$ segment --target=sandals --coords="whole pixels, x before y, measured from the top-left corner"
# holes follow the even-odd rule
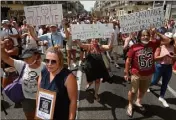
[[[87,84],[85,88],[86,91],[90,88],[91,84]]]
[[[98,95],[94,95],[94,99],[98,102],[100,101],[100,97]]]
[[[129,105],[127,108],[126,114],[130,117],[134,116],[133,115],[133,108],[130,109]]]
[[[137,102],[135,102],[134,105],[140,109],[142,111],[146,111],[145,107],[139,103]]]

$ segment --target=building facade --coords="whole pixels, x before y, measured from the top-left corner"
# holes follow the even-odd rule
[[[96,2],[94,6],[94,11],[95,9],[96,13],[101,13],[101,16],[107,16],[116,17],[121,16],[135,12],[141,11],[144,10],[151,9],[156,7],[160,7],[163,6],[165,11],[166,11],[166,17],[167,19],[171,19],[171,18],[176,20],[176,1],[144,1],[112,1],[107,0],[105,1],[100,1]],[[100,12],[97,12],[98,11]]]
[[[24,12],[24,6],[43,5],[41,4],[62,4],[63,11],[63,15],[67,16],[71,15],[69,16],[77,15],[79,13],[84,11],[84,6],[78,1],[1,1],[1,22],[2,20],[2,19],[6,19],[15,18],[15,20],[19,21],[25,17]]]

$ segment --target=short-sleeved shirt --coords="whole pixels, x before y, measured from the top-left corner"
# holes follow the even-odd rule
[[[41,73],[42,70],[45,65],[44,63],[41,63],[40,67],[39,67],[35,69],[30,68],[28,64],[26,64],[22,78],[22,87],[23,93],[25,97],[25,98],[32,99],[36,99],[36,94],[38,89],[37,82],[38,84],[37,80],[38,82],[38,77]],[[24,61],[18,60],[14,60],[14,66],[18,72],[20,74],[25,63]]]
[[[39,36],[39,40],[40,38],[43,42],[43,40],[47,40],[48,42],[48,47],[59,45],[59,46],[63,47],[63,41],[65,37],[65,34],[62,32],[58,32],[54,34],[50,33],[49,33]]]
[[[144,45],[139,43],[140,44],[136,44],[132,46],[131,46],[128,52],[128,57],[131,58],[132,58],[131,68],[132,72],[132,74],[138,74],[142,76],[146,76],[151,75],[154,71],[155,70],[154,67],[154,53],[156,49],[160,44],[160,41],[152,40],[154,41],[150,41],[145,47]]]
[[[5,35],[17,35],[18,33],[18,31],[14,28],[12,27],[10,31],[10,29],[5,29],[4,27],[3,31],[7,34]],[[18,43],[17,38],[11,37],[14,43],[14,46],[18,46]]]

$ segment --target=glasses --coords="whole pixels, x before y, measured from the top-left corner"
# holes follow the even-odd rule
[[[57,63],[56,60],[46,59],[44,59],[44,62],[47,64],[51,63],[49,64],[53,65]]]

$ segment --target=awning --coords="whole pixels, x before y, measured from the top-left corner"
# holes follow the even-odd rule
[[[4,8],[10,8],[10,10],[24,10],[24,5],[20,4],[7,4],[9,5],[5,4],[1,4],[1,7]]]
[[[2,5],[1,3],[1,8],[11,8],[7,5]]]

